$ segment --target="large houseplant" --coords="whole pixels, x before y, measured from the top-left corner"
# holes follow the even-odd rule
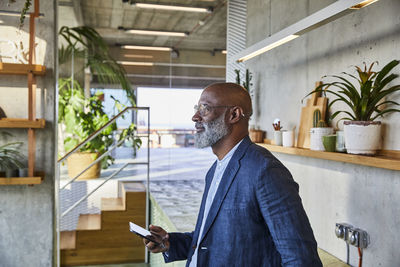
[[[334,82],[326,83],[319,86],[309,94],[322,91],[334,95],[336,98],[329,104],[328,109],[334,104],[338,102],[344,102],[351,110],[339,110],[333,113],[330,117],[331,120],[343,112],[346,116],[340,119],[345,120],[344,127],[347,153],[356,154],[367,154],[371,155],[376,153],[380,146],[380,142],[381,122],[375,120],[385,114],[396,112],[400,112],[400,109],[394,108],[400,104],[392,100],[388,100],[387,97],[400,90],[400,85],[387,86],[400,75],[390,72],[399,64],[399,60],[393,60],[386,65],[379,71],[376,72],[372,71],[374,64],[373,62],[369,67],[364,63],[364,69],[356,66],[357,76],[344,72],[343,75],[335,75],[329,76],[336,79]],[[352,78],[356,82],[351,82],[348,77]]]
[[[84,63],[83,67],[79,69],[71,67],[71,77],[67,78],[61,78],[59,81],[59,123],[64,127],[62,136],[65,132],[64,145],[64,150],[68,152],[108,122],[109,118],[104,111],[103,103],[100,98],[100,95],[96,94],[88,98],[84,96],[83,90],[79,83],[74,77],[76,71],[83,72],[85,68],[89,68],[92,74],[96,76],[98,81],[104,83],[119,83],[126,92],[129,101],[131,105],[135,105],[135,97],[130,83],[122,66],[115,61],[111,56],[109,52],[108,46],[102,38],[94,29],[84,26],[70,28],[65,26],[60,29],[59,34],[65,41],[67,45],[63,46],[59,49],[59,61],[60,65],[69,66],[68,63],[72,62],[77,58],[83,59]],[[114,143],[113,133],[117,125],[113,123],[92,140],[80,149],[79,153],[75,153],[67,159],[68,165],[69,176],[73,177],[77,175],[83,167],[74,170],[70,169],[77,164],[70,162],[77,160],[78,164],[85,160],[85,167],[92,161],[106,151]],[[100,166],[97,164],[83,174],[79,179],[86,179],[98,177],[100,172]],[[130,137],[136,129],[133,123],[128,129],[123,130],[119,138]],[[113,158],[108,155],[101,162],[102,168],[106,168],[113,162]],[[140,141],[134,138],[132,143],[135,148],[140,146]]]
[[[63,132],[65,133],[64,144],[64,149],[67,153],[108,122],[109,118],[104,111],[103,104],[98,94],[85,99],[83,90],[80,85],[76,80],[72,81],[73,87],[71,87],[71,78],[59,78],[59,103],[58,122],[64,126]],[[82,147],[79,152],[83,154],[70,156],[71,160],[68,163],[75,158],[79,161],[84,161],[87,157],[90,162],[90,157],[94,160],[100,155],[104,153],[113,143],[113,132],[116,128],[115,122],[105,129],[95,138]],[[96,165],[80,178],[94,178],[99,176],[100,169],[100,165]],[[113,158],[108,155],[101,162],[101,168],[107,168],[113,162]],[[75,171],[70,168],[74,163],[69,168],[70,176],[74,176],[79,170]]]

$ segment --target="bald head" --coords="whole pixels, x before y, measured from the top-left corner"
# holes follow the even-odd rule
[[[213,95],[218,102],[218,105],[235,106],[240,106],[243,110],[243,114],[247,121],[252,114],[252,108],[251,99],[249,94],[247,90],[241,86],[235,83],[214,83],[205,88],[204,91]]]

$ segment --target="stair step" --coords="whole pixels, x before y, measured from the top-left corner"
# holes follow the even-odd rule
[[[75,249],[76,247],[76,231],[64,231],[60,232],[60,249]]]
[[[123,186],[122,187],[123,191],[128,192],[145,192],[146,190],[146,188],[144,184],[143,183],[135,182],[123,182]]]
[[[104,211],[121,211],[125,210],[125,206],[122,198],[102,198],[101,201],[101,210]]]
[[[79,217],[78,223],[77,226],[77,230],[100,230],[101,228],[101,214],[81,214]]]

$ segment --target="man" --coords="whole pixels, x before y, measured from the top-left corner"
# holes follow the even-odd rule
[[[298,186],[287,169],[267,150],[251,142],[248,136],[248,120],[252,113],[251,99],[247,91],[239,85],[232,83],[217,83],[205,88],[195,108],[196,112],[192,119],[195,123],[196,133],[195,140],[197,148],[211,146],[214,153],[218,158],[206,175],[206,184],[195,231],[190,233],[169,233],[157,226],[149,226],[153,236],[160,245],[145,239],[143,241],[152,253],[163,252],[165,261],[168,262],[187,259],[187,266],[249,266],[253,267],[266,266],[298,266],[310,267],[322,265],[317,253],[317,245],[298,193]]]

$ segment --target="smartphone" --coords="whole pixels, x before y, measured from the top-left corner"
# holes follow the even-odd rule
[[[132,222],[129,222],[130,230],[131,232],[136,234],[141,237],[146,239],[158,245],[160,245],[160,243],[154,240],[151,236],[151,232],[137,225]]]

